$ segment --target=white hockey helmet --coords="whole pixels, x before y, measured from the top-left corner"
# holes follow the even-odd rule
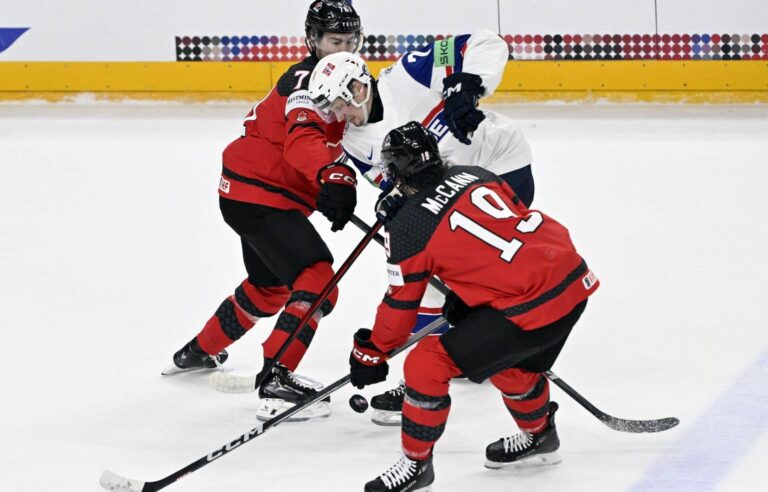
[[[338,98],[357,107],[364,107],[371,96],[371,82],[372,78],[365,61],[357,54],[345,52],[338,52],[322,58],[314,69],[310,77],[309,88],[310,96],[317,108],[327,114],[332,103]],[[353,97],[351,86],[355,80],[361,83],[367,87],[367,95],[365,100],[361,102],[356,102]]]

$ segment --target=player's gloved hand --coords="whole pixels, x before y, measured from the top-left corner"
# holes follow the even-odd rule
[[[357,202],[356,197],[356,180],[354,171],[347,165],[336,163],[332,163],[319,170],[317,178],[320,184],[320,191],[316,201],[316,207],[332,224],[331,230],[335,232],[342,229],[352,216]]]
[[[461,72],[452,74],[443,79],[443,98],[445,102],[444,113],[447,125],[454,136],[462,143],[469,145],[472,141],[467,137],[477,129],[479,125],[485,118],[484,113],[477,108],[478,102],[484,91],[482,84],[482,78],[474,74]]]
[[[473,308],[469,307],[461,298],[452,291],[445,296],[445,301],[442,310],[443,316],[450,324],[455,326],[469,314],[473,311]]]
[[[380,350],[370,341],[371,333],[370,329],[361,328],[354,334],[354,346],[349,358],[350,366],[351,385],[363,390],[364,386],[385,381],[388,374],[388,363],[386,362],[388,355]]]
[[[376,218],[383,224],[386,224],[394,218],[398,211],[406,202],[406,196],[401,193],[396,187],[392,186],[388,191],[382,191],[379,196],[375,205]]]

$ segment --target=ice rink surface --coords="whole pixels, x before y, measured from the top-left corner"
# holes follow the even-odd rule
[[[768,183],[768,107],[753,106],[557,105],[493,105],[518,121],[532,144],[537,191],[534,206],[563,222],[601,283],[553,370],[604,411],[625,418],[680,417],[680,427],[660,434],[640,435],[612,432],[554,386],[563,461],[559,466],[521,472],[493,472],[483,467],[485,445],[516,430],[493,387],[462,382],[452,385],[453,406],[446,431],[435,452],[436,491],[737,491],[768,490],[768,315],[766,311]],[[222,147],[238,135],[248,104],[85,104],[0,104],[0,289],[3,320],[1,369],[0,490],[7,492],[96,492],[104,468],[141,480],[157,480],[216,449],[255,426],[256,395],[227,395],[208,389],[206,375],[159,376],[173,353],[191,338],[244,277],[238,240],[219,217],[216,192]],[[330,420],[281,425],[166,490],[233,492],[355,491],[395,462],[399,448],[399,429],[377,427],[348,408],[351,387],[334,393]],[[369,324],[386,287],[383,250],[373,243],[342,281],[339,306],[324,322],[299,372],[329,383],[345,375],[353,331]],[[265,319],[231,349],[230,367],[239,373],[255,373],[261,362],[260,345],[273,323]],[[335,235],[321,216],[314,220],[340,264],[363,235],[351,225]],[[358,215],[371,222],[375,190],[361,182]],[[361,392],[369,397],[398,383],[402,359],[392,361],[389,381]]]

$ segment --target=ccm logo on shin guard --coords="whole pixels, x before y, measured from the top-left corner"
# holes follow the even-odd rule
[[[375,365],[380,363],[380,356],[371,356],[362,352],[355,348],[353,350],[354,357],[364,364],[371,364]]]

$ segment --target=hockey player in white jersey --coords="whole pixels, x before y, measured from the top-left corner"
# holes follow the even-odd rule
[[[379,150],[388,131],[411,121],[419,121],[437,140],[441,157],[446,165],[474,165],[483,167],[502,177],[513,189],[526,206],[530,206],[534,195],[534,182],[531,170],[532,155],[528,141],[510,118],[491,110],[479,110],[478,105],[479,98],[493,94],[501,81],[508,58],[508,45],[496,34],[486,30],[436,41],[422,50],[406,53],[393,65],[382,71],[377,81],[372,77],[364,60],[355,54],[339,53],[324,57],[311,74],[309,89],[315,104],[331,118],[348,123],[342,144],[351,161],[370,182],[382,189],[382,194],[377,203],[377,213],[383,220],[387,209],[397,197],[389,193],[392,187],[384,178]],[[405,387],[401,385],[373,398],[371,402],[374,412],[372,421],[380,425],[399,425]],[[443,296],[430,287],[422,302],[414,332],[440,316]]]

